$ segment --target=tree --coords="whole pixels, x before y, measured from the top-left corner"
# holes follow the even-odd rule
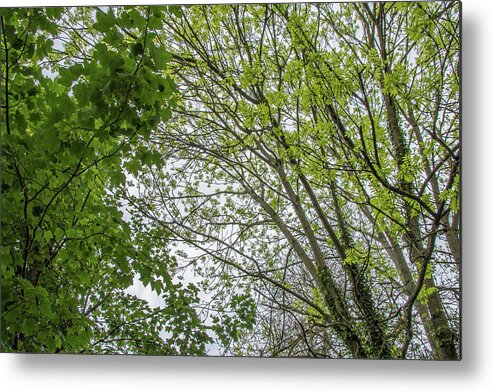
[[[170,241],[178,243],[183,269],[201,276],[203,289],[214,293],[207,306],[213,315],[231,303],[248,312],[254,300],[255,320],[253,332],[241,331],[225,348],[225,352],[243,355],[379,358],[411,358],[456,359],[460,357],[459,321],[460,281],[460,171],[459,108],[460,75],[459,2],[403,3],[383,3],[192,6],[164,16],[163,32],[172,56],[170,67],[180,89],[173,120],[152,131],[148,144],[156,147],[163,158],[163,168],[151,168],[139,178],[140,195],[122,194],[145,220],[170,231]]]
[[[170,274],[176,262],[167,252],[167,231],[161,227],[138,229],[141,223],[124,216],[124,203],[114,195],[114,190],[128,185],[127,176],[136,176],[147,166],[161,167],[161,157],[145,143],[155,125],[170,119],[176,87],[166,70],[170,55],[164,47],[156,44],[164,8],[88,8],[4,9],[0,10],[2,91],[1,96],[2,174],[2,236],[1,351],[99,353],[204,354],[211,337],[192,305],[198,301],[196,286],[173,281]],[[161,298],[164,305],[154,308],[128,291],[135,279],[150,286]]]
[[[7,351],[58,352],[110,352],[204,355],[212,342],[226,355],[458,359],[460,355],[460,122],[459,2],[419,3],[232,5],[228,6],[1,9],[2,260],[1,349]],[[161,297],[162,305],[154,308],[128,290],[138,280]]]

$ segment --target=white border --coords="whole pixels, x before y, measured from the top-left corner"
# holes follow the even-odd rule
[[[459,362],[382,361],[261,359],[235,358],[171,358],[149,357],[0,354],[0,388],[4,390],[27,391],[89,391],[93,390],[150,392],[155,390],[204,391],[264,391],[366,391],[424,392],[429,391],[487,391],[493,385],[492,356],[493,303],[492,298],[493,268],[492,247],[493,205],[491,197],[493,189],[492,163],[493,151],[492,107],[493,78],[492,43],[493,37],[493,2],[484,0],[463,0],[463,247],[463,360]],[[164,4],[158,1],[88,1],[52,0],[46,1],[2,0],[0,7],[14,6],[145,4]],[[195,2],[214,3],[210,0]],[[186,2],[175,0],[174,4]]]

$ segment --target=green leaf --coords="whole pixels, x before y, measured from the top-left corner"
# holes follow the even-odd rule
[[[87,146],[85,142],[80,140],[77,140],[73,142],[71,146],[71,151],[75,156],[80,157],[85,150],[86,150]]]
[[[104,32],[108,32],[111,28],[115,26],[116,22],[116,20],[112,10],[111,9],[106,13],[105,13],[101,11],[97,11],[96,16],[97,21],[94,25],[94,28],[99,31]]]
[[[40,145],[44,151],[52,153],[56,153],[60,148],[60,141],[57,130],[53,127],[51,128],[46,128],[41,136],[40,141]]]
[[[91,280],[90,276],[87,271],[83,270],[79,272],[79,279],[82,284],[83,285],[85,286],[89,284]]]
[[[22,332],[27,335],[31,335],[36,329],[36,322],[31,318],[25,318],[23,321],[22,328]]]

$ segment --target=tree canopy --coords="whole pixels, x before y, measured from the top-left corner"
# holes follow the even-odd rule
[[[212,345],[222,355],[275,356],[305,356],[325,358],[415,358],[460,359],[460,5],[456,2],[393,2],[389,3],[266,4],[165,7],[2,9],[2,349],[9,351],[104,352],[204,355]],[[128,290],[138,279],[159,295],[162,305],[154,308]]]
[[[95,9],[89,8],[1,9],[2,81],[2,349],[9,351],[47,352],[183,354],[204,354],[209,337],[191,304],[198,301],[196,287],[173,282],[169,272],[175,262],[166,251],[167,235],[163,228],[142,232],[135,221],[125,219],[121,201],[111,191],[126,184],[129,173],[137,175],[143,166],[161,161],[159,155],[145,144],[156,124],[170,119],[176,87],[167,72],[168,52],[156,43],[163,11],[159,8]],[[127,292],[135,278],[150,286],[168,306],[151,308],[146,301]]]

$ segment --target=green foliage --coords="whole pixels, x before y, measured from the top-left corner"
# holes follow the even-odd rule
[[[170,275],[174,262],[167,252],[167,231],[161,227],[144,234],[138,229],[143,223],[124,216],[127,211],[115,193],[124,186],[129,172],[137,177],[145,166],[160,165],[162,160],[147,141],[151,130],[168,119],[176,88],[166,71],[170,55],[153,33],[162,17],[162,8],[109,8],[104,11],[85,8],[3,9],[1,13],[2,121],[2,240],[1,347],[2,351],[96,353],[202,354],[209,339],[193,307],[198,300],[196,291],[173,283]],[[130,294],[129,290],[137,277],[160,297],[161,307],[152,308],[142,299]],[[162,337],[165,328],[174,331],[169,337]],[[79,32],[70,28],[77,25]]]
[[[2,349],[6,351],[177,354],[204,355],[215,344],[224,355],[458,359],[460,241],[459,38],[459,8],[456,2],[410,3],[301,4],[23,9],[1,9],[2,119]],[[142,285],[156,297],[158,305],[152,305],[132,292]]]
[[[163,24],[175,51],[169,64],[181,92],[176,112],[168,128],[153,133],[163,155],[170,157],[158,171],[152,168],[138,182],[147,193],[133,201],[155,221],[166,221],[177,239],[193,249],[192,256],[184,255],[183,268],[191,268],[203,278],[204,291],[215,294],[205,308],[218,314],[214,328],[226,353],[254,355],[395,358],[457,358],[458,300],[439,285],[457,288],[459,189],[458,81],[458,3],[410,3],[299,4],[194,6],[183,8],[181,15],[168,12]],[[256,316],[252,331],[237,340],[222,336],[227,330],[233,337],[239,324],[227,318],[232,292],[242,292],[239,286],[249,288],[256,300]],[[425,338],[434,336],[435,331],[442,331],[447,345],[440,346]],[[433,266],[431,274],[419,275],[421,266]],[[447,263],[439,263],[442,254]]]
[[[247,294],[234,294],[230,300],[228,309],[220,316],[214,316],[212,329],[216,334],[224,347],[229,347],[231,344],[240,340],[244,333],[249,331],[253,328],[256,316],[256,305],[252,297]]]

